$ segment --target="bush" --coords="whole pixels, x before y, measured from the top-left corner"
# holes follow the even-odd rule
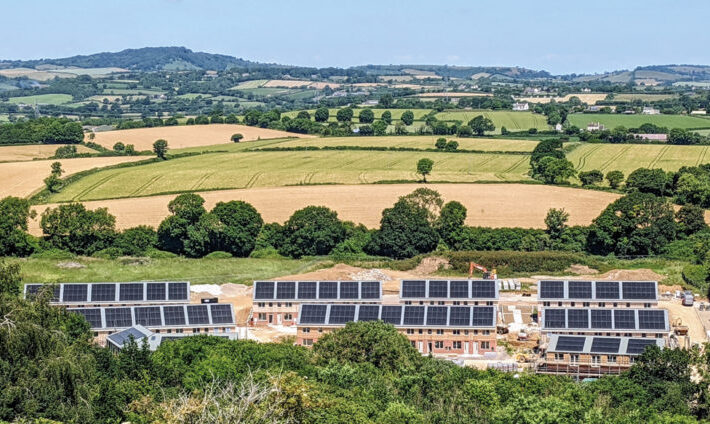
[[[702,265],[694,265],[690,264],[683,267],[682,272],[682,277],[685,282],[693,286],[702,289],[707,288],[708,271],[706,266]]]
[[[271,246],[267,246],[262,248],[253,250],[250,255],[249,258],[268,259],[284,259],[284,256],[279,254],[278,250]]]
[[[66,250],[54,248],[48,248],[50,249],[41,250],[30,255],[31,258],[41,259],[60,260],[65,260],[74,258],[75,256],[74,254]]]
[[[204,256],[204,258],[209,259],[228,259],[234,257],[230,253],[222,251],[214,251]]]
[[[96,258],[107,259],[115,259],[122,255],[123,253],[121,249],[114,247],[110,247],[105,249],[100,250],[91,255]]]
[[[154,259],[169,259],[176,258],[179,256],[176,254],[171,252],[160,250],[156,248],[149,248],[143,253],[146,257]]]
[[[118,234],[113,244],[113,246],[120,249],[124,255],[134,256],[143,255],[147,249],[156,247],[158,242],[157,232],[151,227],[147,226],[139,226],[137,227],[129,228]]]

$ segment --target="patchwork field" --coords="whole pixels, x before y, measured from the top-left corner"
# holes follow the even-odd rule
[[[416,97],[433,98],[459,97],[489,97],[493,95],[489,93],[483,93],[461,92],[435,92],[433,93],[419,93],[415,95]]]
[[[516,99],[519,101],[534,103],[540,103],[544,104],[548,103],[553,99],[557,102],[567,102],[572,97],[578,97],[582,102],[587,104],[594,105],[597,101],[604,100],[608,94],[605,93],[576,93],[572,94],[569,94],[562,97],[520,97]]]
[[[635,128],[645,123],[650,123],[669,128],[683,128],[687,129],[698,128],[710,128],[710,119],[683,115],[639,115],[607,114],[571,114],[566,118],[571,124],[584,129],[591,122],[599,122],[608,128],[612,129],[618,126],[623,126],[627,128]]]
[[[64,146],[63,144],[37,144],[35,145],[5,146],[0,146],[0,162],[26,161],[41,158],[47,158],[53,156],[58,148]],[[94,150],[82,145],[76,145],[77,151],[79,153],[97,153]]]
[[[434,149],[436,140],[442,136],[386,136],[382,137],[336,137],[288,140],[268,147],[287,147],[310,146],[318,147],[333,146],[389,147],[401,147],[423,149]],[[459,138],[448,136],[447,140],[456,140],[459,144],[459,149],[487,151],[510,151],[531,152],[539,142],[535,140],[478,138]]]
[[[42,188],[44,184],[43,181],[50,173],[51,164],[56,160],[39,160],[37,161],[13,162],[0,163],[0,198],[8,196],[14,196],[25,197]],[[75,173],[95,168],[108,166],[126,162],[130,162],[142,160],[146,160],[146,157],[136,156],[131,157],[101,157],[66,159],[59,160],[62,164],[63,169],[67,172],[63,175],[65,177]]]
[[[626,175],[639,167],[656,168],[661,168],[667,171],[675,171],[684,166],[693,166],[710,162],[709,146],[642,145],[622,144],[582,144],[567,154],[567,158],[573,163],[578,170],[588,170],[597,169],[605,173],[612,170],[621,170]]]
[[[587,225],[611,202],[620,196],[611,193],[541,185],[519,184],[429,184],[425,187],[439,191],[446,200],[457,200],[468,208],[466,223],[470,225],[497,227],[512,226],[538,228],[543,228],[545,215],[550,207],[563,208],[570,213],[570,225]],[[423,185],[415,184],[383,185],[319,186],[285,187],[216,191],[200,193],[205,199],[207,208],[211,208],[219,201],[244,200],[256,207],[266,222],[284,222],[294,211],[309,205],[322,205],[337,210],[340,218],[363,224],[371,228],[379,225],[382,210],[391,206],[400,197]],[[167,205],[176,195],[164,195],[151,197],[84,202],[89,208],[106,207],[117,217],[117,227],[122,228],[143,224],[155,226],[168,214]],[[38,222],[31,222],[31,233],[39,234]],[[34,206],[38,212],[45,210],[49,205]]]
[[[44,94],[40,95],[28,96],[14,97],[10,97],[8,101],[15,104],[45,104],[56,105],[68,103],[73,100],[72,96],[67,94]]]
[[[307,135],[291,133],[282,131],[232,124],[212,124],[208,125],[173,126],[110,131],[96,133],[94,142],[110,149],[115,143],[120,141],[126,144],[134,144],[137,150],[152,150],[152,144],[158,139],[166,139],[170,149],[233,143],[229,138],[236,133],[240,133],[245,137],[241,142],[262,139],[293,137],[313,137]]]
[[[500,133],[501,126],[505,126],[509,130],[519,131],[534,128],[541,130],[545,130],[549,129],[545,116],[528,112],[469,110],[462,111],[447,111],[436,114],[437,119],[448,121],[458,120],[467,123],[476,116],[482,115],[492,120],[496,128],[495,132]]]
[[[415,172],[417,160],[427,156],[435,162],[433,171],[428,180],[435,181],[466,182],[487,181],[515,181],[528,180],[529,156],[504,154],[466,154],[425,152],[321,151],[290,151],[286,152],[257,152],[213,153],[171,160],[138,167],[100,171],[69,185],[53,197],[50,201],[93,200],[126,197],[134,197],[186,191],[319,184],[365,184],[383,181],[417,181],[421,178]]]

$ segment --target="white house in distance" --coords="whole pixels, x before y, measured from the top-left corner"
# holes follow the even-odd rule
[[[602,131],[606,128],[599,122],[592,122],[587,125],[587,131]]]
[[[528,111],[529,109],[529,105],[527,102],[523,103],[519,103],[517,102],[513,104],[512,110],[515,111]]]
[[[655,115],[660,114],[660,111],[659,110],[652,107],[644,107],[642,111],[642,114],[647,115]]]

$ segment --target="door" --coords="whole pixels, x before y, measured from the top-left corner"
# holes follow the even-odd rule
[[[432,343],[430,342],[428,342],[428,352],[426,353],[431,353],[433,351],[432,347]]]
[[[418,349],[420,353],[423,353],[423,343],[424,342],[420,341],[418,343]]]
[[[273,323],[273,315],[271,314],[269,314],[268,319],[269,324]]]
[[[277,324],[281,325],[282,323],[282,316],[283,315],[279,314],[277,316]]]
[[[469,342],[464,342],[464,354],[469,354]]]
[[[473,354],[478,354],[478,342],[472,342],[473,344]]]

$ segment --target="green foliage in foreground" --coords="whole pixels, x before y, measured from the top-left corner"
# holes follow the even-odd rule
[[[422,356],[392,326],[381,322],[353,323],[325,337],[310,350],[287,343],[269,344],[195,336],[165,344],[153,353],[133,343],[117,354],[92,345],[87,323],[79,316],[47,304],[49,290],[32,303],[7,293],[0,293],[0,316],[8,317],[13,325],[0,324],[0,420],[15,421],[44,419],[76,423],[114,423],[128,421],[135,423],[363,423],[571,423],[694,422],[708,418],[707,371],[710,356],[690,351],[648,349],[627,375],[607,377],[586,385],[567,378],[528,374],[515,375],[460,367],[450,362]],[[695,384],[690,377],[690,365],[698,367],[702,380]]]

